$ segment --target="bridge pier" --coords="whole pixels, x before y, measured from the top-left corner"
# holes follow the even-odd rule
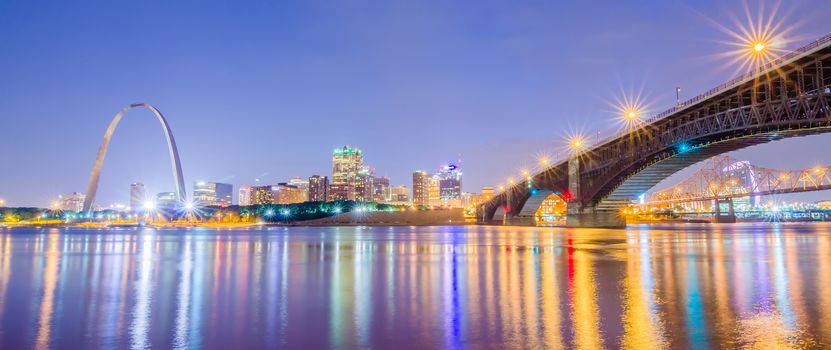
[[[737,222],[734,210],[734,207],[732,199],[727,199],[726,202],[728,206],[728,211],[726,214],[721,211],[721,204],[720,206],[721,201],[718,199],[716,199],[714,205],[715,203],[715,208],[714,223],[735,223]]]
[[[626,224],[625,218],[617,211],[599,210],[595,207],[591,206],[584,206],[581,202],[580,164],[579,155],[569,159],[568,166],[568,183],[569,191],[574,199],[568,202],[566,218],[566,224],[568,227],[581,228],[625,228]]]

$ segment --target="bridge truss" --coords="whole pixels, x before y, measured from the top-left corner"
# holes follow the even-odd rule
[[[647,205],[657,204],[678,203],[715,200],[742,197],[755,197],[752,204],[759,205],[758,197],[766,195],[826,190],[831,189],[831,166],[823,166],[794,170],[782,170],[762,167],[728,156],[718,156],[704,162],[703,167],[690,176],[673,186],[662,190],[649,193],[645,199]]]

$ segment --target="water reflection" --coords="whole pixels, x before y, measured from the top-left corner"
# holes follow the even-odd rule
[[[366,347],[445,348],[484,347],[579,348],[831,348],[831,226],[822,224],[691,226],[657,228],[644,226],[622,231],[481,227],[280,228],[236,231],[148,230],[0,229],[0,348],[100,347],[161,348],[232,348],[277,347],[301,348]]]

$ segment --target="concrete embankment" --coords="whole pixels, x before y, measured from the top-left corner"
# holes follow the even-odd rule
[[[298,225],[321,226],[329,226],[370,225],[400,225],[407,226],[412,225],[416,226],[423,225],[461,225],[466,223],[462,209],[438,209],[419,211],[413,210],[390,212],[351,212],[325,218],[294,223]]]

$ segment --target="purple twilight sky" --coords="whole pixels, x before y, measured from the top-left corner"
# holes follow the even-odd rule
[[[716,24],[735,30],[747,22],[741,1],[199,1],[0,1],[0,196],[13,206],[45,206],[60,193],[83,192],[100,140],[110,119],[125,105],[143,100],[157,106],[168,118],[179,145],[188,191],[196,180],[231,182],[236,187],[261,179],[267,183],[283,182],[294,176],[331,175],[331,149],[348,144],[364,149],[365,161],[396,184],[410,184],[412,170],[432,170],[461,156],[465,191],[478,192],[483,185],[496,185],[545,154],[555,156],[569,132],[608,135],[615,129],[613,101],[627,91],[640,91],[654,115],[675,102],[675,86],[682,86],[682,98],[690,97],[738,74],[738,65],[719,55],[734,49],[724,42],[735,40]],[[129,182],[143,181],[152,193],[173,189],[162,130],[149,112],[137,109],[126,116],[115,135],[104,170],[97,203],[127,202]],[[828,134],[759,146],[732,154],[763,166],[786,169],[831,164]],[[785,23],[791,48],[831,32],[831,8],[816,0],[782,2],[774,18]],[[753,15],[762,3],[769,14],[774,2],[749,2]],[[812,193],[801,197],[815,200],[828,194]]]

